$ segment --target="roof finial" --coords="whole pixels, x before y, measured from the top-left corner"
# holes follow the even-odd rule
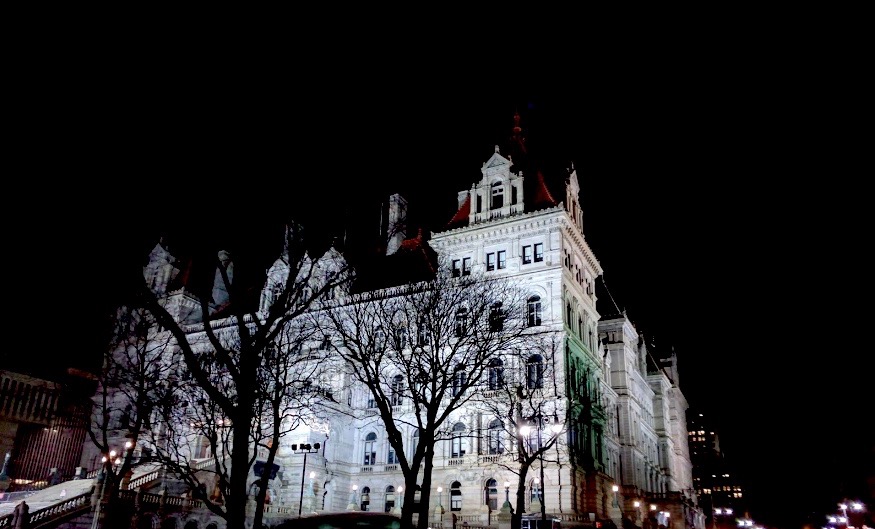
[[[516,109],[513,117],[514,123],[511,139],[513,145],[515,145],[521,154],[526,154],[525,139],[522,133],[522,128],[520,124],[521,118],[520,113]]]
[[[496,144],[495,147],[495,153],[499,153],[500,151],[499,145]]]

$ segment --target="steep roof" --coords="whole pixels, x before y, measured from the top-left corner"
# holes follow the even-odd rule
[[[468,195],[458,210],[450,221],[446,224],[445,229],[453,229],[458,227],[467,226],[471,208],[471,200],[470,195]]]
[[[356,292],[364,292],[428,280],[434,278],[437,268],[437,254],[428,244],[420,227],[416,236],[403,240],[397,252],[390,255],[382,255],[374,256],[356,266],[357,272],[357,277],[351,291]]]
[[[508,167],[510,173],[523,176],[523,202],[525,206],[525,213],[558,206],[565,195],[567,182],[570,172],[566,169],[548,169],[527,146],[524,130],[520,124],[521,119],[519,113],[515,112],[513,119],[514,123],[510,135],[504,143],[504,148],[500,145],[496,145],[496,150],[484,164],[482,169],[484,176],[501,166]],[[472,209],[471,197],[469,193],[444,228],[448,230],[467,226]]]

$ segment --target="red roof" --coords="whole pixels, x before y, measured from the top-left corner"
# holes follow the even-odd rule
[[[466,225],[470,214],[471,206],[471,198],[469,193],[464,202],[454,216],[449,222],[445,229],[449,229]]]
[[[543,173],[539,170],[537,173],[537,178],[534,199],[534,204],[536,208],[545,207],[555,207],[559,202],[555,200],[547,187]]]

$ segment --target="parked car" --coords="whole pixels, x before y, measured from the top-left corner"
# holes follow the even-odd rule
[[[401,519],[396,515],[388,513],[361,511],[347,511],[349,512],[330,513],[307,516],[286,520],[272,529],[416,529],[411,524],[402,525]]]

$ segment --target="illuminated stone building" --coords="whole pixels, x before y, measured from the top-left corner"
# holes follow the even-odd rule
[[[686,426],[686,401],[680,389],[675,355],[656,359],[625,314],[601,315],[595,287],[603,268],[584,237],[580,196],[587,189],[573,166],[548,178],[529,160],[517,119],[511,140],[504,151],[499,145],[481,167],[481,178],[457,193],[458,210],[442,229],[430,234],[409,233],[403,222],[408,202],[396,194],[388,202],[385,249],[379,265],[361,268],[359,289],[390,289],[414,276],[427,281],[438,261],[449,263],[454,275],[480,274],[505,277],[527,288],[527,325],[554,337],[561,346],[554,357],[531,360],[549,365],[553,379],[542,384],[553,389],[557,408],[568,412],[559,443],[560,461],[543,461],[543,483],[525,482],[527,494],[526,511],[538,509],[532,503],[541,499],[547,514],[563,520],[563,526],[588,525],[597,519],[645,526],[647,518],[671,517],[673,527],[705,527],[694,489]],[[366,392],[348,392],[349,383],[341,377],[326,383],[349,411],[324,421],[323,427],[298,429],[283,439],[277,462],[280,478],[273,482],[270,495],[274,503],[308,511],[335,511],[350,508],[384,511],[397,508],[402,476]],[[489,436],[494,417],[462,410],[448,421],[451,429],[460,432],[459,440],[441,441],[435,450],[433,484],[443,491],[432,495],[430,512],[440,504],[469,525],[493,523],[506,494],[504,482],[515,482],[512,458],[499,461]],[[144,271],[147,281],[194,333],[203,314],[180,282],[186,275],[167,248],[157,245]],[[271,268],[261,298],[262,306],[270,302],[272,282],[283,275],[281,260]],[[307,467],[291,447],[319,443],[320,449],[310,455]],[[408,430],[405,445],[416,443],[416,431]],[[331,248],[334,260],[343,261],[342,250]],[[217,311],[224,293],[213,291]],[[302,481],[311,472],[305,495]],[[377,269],[380,277],[367,277]]]

